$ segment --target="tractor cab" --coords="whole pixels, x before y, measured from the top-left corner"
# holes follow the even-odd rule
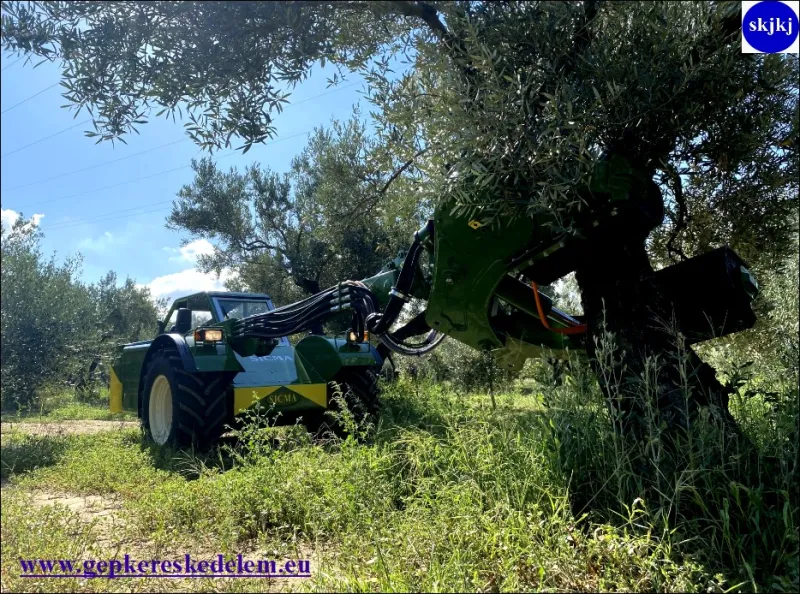
[[[240,319],[273,310],[274,306],[269,296],[261,293],[225,292],[202,292],[183,297],[175,300],[164,320],[159,322],[159,334],[168,333],[174,333],[185,335],[200,327],[219,323],[232,319]],[[281,342],[288,340],[284,337]]]

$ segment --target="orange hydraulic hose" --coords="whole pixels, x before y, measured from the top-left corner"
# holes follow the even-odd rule
[[[588,327],[584,324],[580,324],[575,326],[564,328],[552,328],[549,324],[545,315],[544,314],[537,286],[535,282],[531,282],[531,286],[533,290],[536,306],[541,322],[545,328],[555,333],[567,335],[585,333]]]

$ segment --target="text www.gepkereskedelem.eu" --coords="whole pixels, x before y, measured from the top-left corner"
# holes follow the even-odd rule
[[[242,553],[227,559],[220,553],[215,559],[193,559],[189,553],[180,558],[164,559],[133,559],[126,553],[123,558],[104,560],[89,559],[81,561],[61,559],[19,559],[21,570],[20,578],[125,578],[138,577],[181,578],[307,578],[311,576],[311,568],[309,559],[272,560],[264,559],[260,560],[244,559]]]

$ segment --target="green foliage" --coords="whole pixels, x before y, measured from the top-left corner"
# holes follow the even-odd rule
[[[55,386],[58,392],[68,385],[75,388],[83,398],[98,398],[97,380],[108,380],[101,373],[103,363],[108,361],[116,344],[153,335],[156,310],[147,289],[139,288],[128,278],[122,287],[116,287],[116,276],[111,272],[96,285],[84,285],[79,281],[80,258],[69,258],[60,266],[53,255],[49,260],[42,253],[40,247],[41,233],[30,223],[20,218],[11,230],[2,229],[2,268],[1,317],[0,376],[2,380],[2,409],[6,411],[41,407],[50,387]]]
[[[788,252],[779,266],[774,266],[772,274],[764,274],[757,306],[758,321],[755,327],[748,331],[700,345],[699,351],[735,388],[734,405],[746,408],[753,407],[762,409],[764,414],[758,416],[764,424],[754,432],[762,434],[773,432],[784,434],[777,425],[783,423],[796,426],[800,410],[798,387],[800,383],[800,331],[798,297],[800,293],[797,250]],[[775,406],[787,411],[794,410],[794,414],[784,418],[769,413]]]
[[[2,230],[2,290],[0,294],[2,314],[2,363],[0,370],[2,377],[2,409],[15,409],[30,403],[39,388],[50,382],[65,381],[70,375],[78,372],[86,359],[93,354],[88,340],[94,312],[87,290],[77,279],[79,261],[71,258],[59,267],[53,258],[46,260],[39,249],[39,234],[33,227],[23,228],[22,217],[11,231]]]
[[[87,420],[110,421],[114,420],[125,421],[136,421],[136,415],[132,413],[111,413],[108,404],[108,392],[106,388],[97,387],[97,397],[88,402],[78,398],[75,391],[67,391],[62,388],[59,393],[53,387],[41,390],[38,394],[38,408],[12,412],[4,411],[3,422],[24,423],[50,423],[60,421],[74,421]]]
[[[217,242],[215,254],[201,256],[199,264],[202,269],[219,271],[225,267],[235,267],[239,274],[239,282],[250,289],[268,292],[278,304],[283,304],[317,292],[344,279],[361,279],[372,275],[394,256],[399,246],[407,244],[411,235],[419,226],[419,206],[412,200],[381,200],[397,178],[389,180],[376,171],[371,154],[374,147],[357,115],[347,122],[334,121],[329,129],[317,128],[305,149],[293,160],[289,173],[282,175],[255,164],[242,173],[233,168],[226,174],[208,159],[192,162],[195,180],[181,189],[169,219],[171,227]]]
[[[437,383],[445,383],[454,389],[466,393],[500,391],[508,388],[515,375],[502,368],[489,353],[475,350],[457,341],[446,339],[443,344],[432,353],[420,358],[396,358],[397,367],[402,375],[423,381],[429,381]]]
[[[120,287],[115,272],[111,271],[97,283],[88,286],[89,292],[103,326],[103,338],[113,343],[132,342],[152,337],[156,331],[157,327],[153,301],[147,291],[137,286],[134,280],[128,277]],[[156,308],[165,308],[168,304],[165,299],[154,304]]]
[[[20,476],[34,469],[48,467],[60,460],[67,448],[68,444],[66,440],[49,435],[28,435],[23,433],[11,432],[5,435],[2,444],[2,458],[0,462],[0,475],[4,479],[12,475]]]
[[[650,246],[660,258],[676,258],[728,242],[746,254],[777,253],[788,243],[787,212],[796,212],[798,129],[797,56],[740,53],[740,4],[736,2],[588,2],[291,2],[248,5],[156,2],[103,3],[81,2],[8,2],[3,5],[2,42],[5,49],[63,61],[65,97],[71,107],[94,109],[95,133],[102,139],[120,138],[148,119],[156,105],[169,115],[185,106],[190,116],[186,131],[203,147],[228,146],[233,135],[242,139],[245,148],[274,136],[273,116],[288,99],[288,90],[308,75],[313,65],[330,61],[343,72],[357,71],[367,80],[384,171],[398,170],[398,164],[413,163],[422,175],[414,197],[427,201],[456,196],[460,208],[484,219],[546,210],[560,214],[568,230],[572,215],[586,206],[575,190],[585,183],[601,153],[608,151],[628,156],[660,180],[668,196],[668,223]]]

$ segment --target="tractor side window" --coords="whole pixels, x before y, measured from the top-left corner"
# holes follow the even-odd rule
[[[268,306],[266,302],[246,302],[244,305],[244,317],[248,317],[252,315],[265,313],[269,311]]]
[[[212,315],[210,311],[204,310],[192,310],[192,328],[196,328],[202,325],[207,323],[212,320]]]
[[[223,300],[218,300],[224,318],[229,319],[241,319],[252,315],[264,313],[270,310],[269,305],[266,301]]]
[[[175,324],[177,319],[177,309],[176,309],[174,310],[173,310],[171,315],[166,324],[166,327],[168,331],[172,326],[176,325]]]

